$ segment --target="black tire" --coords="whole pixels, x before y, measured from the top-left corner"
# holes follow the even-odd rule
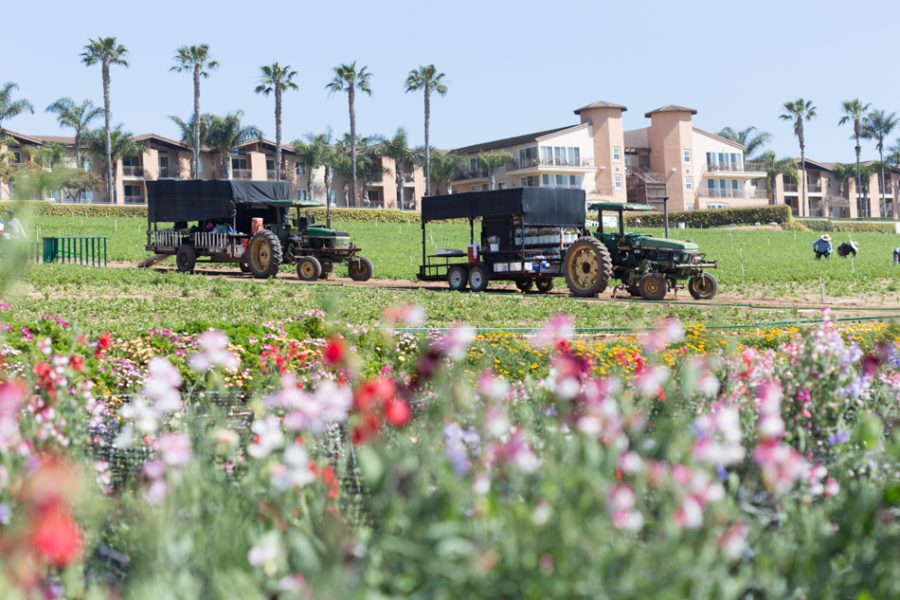
[[[468,269],[462,265],[455,265],[448,268],[447,276],[448,284],[451,290],[456,291],[464,291],[468,284]]]
[[[552,277],[543,277],[536,280],[536,285],[538,292],[544,294],[548,293],[554,289],[554,281]]]
[[[267,278],[276,276],[278,272],[283,258],[282,247],[279,240],[275,234],[268,230],[262,230],[255,234],[250,240],[246,254],[249,269],[254,278]]]
[[[691,296],[696,300],[708,300],[713,298],[717,293],[717,282],[712,274],[703,272],[701,275],[690,278],[688,285],[688,290]]]
[[[245,257],[242,257],[239,263],[239,268],[242,273],[249,273],[250,271],[249,266],[245,259]]]
[[[296,269],[298,278],[304,281],[316,281],[321,277],[322,271],[322,266],[318,259],[312,256],[304,256],[299,258]]]
[[[521,292],[526,293],[530,291],[534,286],[534,280],[530,279],[525,280],[516,280],[515,283],[516,286]]]
[[[637,285],[631,285],[627,286],[627,292],[633,297],[638,297],[641,295],[639,289]]]
[[[649,273],[642,276],[638,283],[638,289],[641,297],[645,300],[658,301],[664,299],[667,292],[667,282],[665,277],[659,273]]]
[[[178,272],[193,272],[196,264],[196,251],[192,245],[187,244],[185,245],[181,245],[176,252],[176,267]]]
[[[573,295],[579,297],[591,297],[603,292],[606,288],[612,276],[612,260],[606,247],[596,238],[585,236],[575,241],[569,248],[564,258],[564,273],[567,286]]]
[[[475,265],[469,270],[468,281],[471,291],[476,292],[481,292],[487,289],[489,282],[487,271],[482,265]]]
[[[370,260],[364,257],[360,256],[358,257],[350,258],[348,265],[348,274],[352,280],[363,282],[368,280],[372,277],[373,271],[373,266]]]
[[[334,265],[331,261],[327,261],[321,260],[322,274],[321,272],[320,278],[323,279],[327,278],[330,273],[333,273],[334,269]]]

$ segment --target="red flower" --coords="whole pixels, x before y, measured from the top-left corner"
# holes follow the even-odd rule
[[[72,355],[69,360],[69,364],[74,370],[79,372],[82,371],[84,364],[84,360],[82,356],[78,355]]]
[[[63,567],[69,564],[80,556],[83,546],[83,535],[78,525],[65,509],[61,509],[43,518],[31,532],[30,541],[32,549],[56,567]]]
[[[384,408],[385,417],[393,426],[402,426],[408,423],[411,418],[411,412],[409,404],[404,399],[392,398],[385,403]]]
[[[112,338],[109,332],[104,332],[98,339],[96,343],[94,352],[95,358],[100,359],[110,346],[112,341]]]
[[[322,478],[328,488],[328,492],[327,496],[329,500],[333,500],[337,498],[339,491],[339,483],[334,471],[330,465],[326,465],[322,470]]]
[[[323,360],[326,365],[334,366],[344,363],[346,351],[345,345],[342,339],[337,337],[332,337],[327,340],[323,353]]]
[[[357,445],[365,443],[377,436],[380,427],[378,419],[374,414],[368,412],[363,418],[361,423],[353,428],[351,435],[352,442]]]

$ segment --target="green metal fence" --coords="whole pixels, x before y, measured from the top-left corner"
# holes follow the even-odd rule
[[[108,236],[80,236],[48,237],[44,236],[42,240],[42,262],[49,263],[75,264],[93,266],[106,266],[108,261],[107,246]]]

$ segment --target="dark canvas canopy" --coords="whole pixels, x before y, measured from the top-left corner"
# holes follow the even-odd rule
[[[166,222],[191,221],[205,219],[232,219],[235,215],[237,204],[257,204],[287,206],[292,206],[293,202],[290,198],[290,187],[287,182],[216,180],[160,180],[147,182],[148,196],[148,221],[153,222]]]
[[[447,195],[422,197],[422,222],[457,218],[500,217],[520,214],[523,225],[542,226],[570,226],[583,227],[585,222],[585,194],[583,190],[561,188],[526,187],[489,191],[469,192]]]

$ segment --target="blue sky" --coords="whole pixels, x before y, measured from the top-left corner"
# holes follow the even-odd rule
[[[205,113],[244,109],[247,121],[274,137],[273,99],[253,94],[261,64],[288,63],[299,72],[300,90],[285,97],[284,129],[286,141],[331,127],[338,136],[349,129],[345,94],[329,96],[325,88],[335,64],[357,60],[372,70],[374,95],[358,100],[358,127],[362,134],[390,134],[402,125],[415,145],[423,142],[422,94],[404,94],[403,82],[410,68],[432,62],[448,75],[449,94],[433,102],[432,142],[439,147],[454,147],[578,122],[571,110],[598,98],[626,104],[625,128],[645,127],[644,112],[668,103],[696,107],[695,125],[708,130],[754,125],[773,134],[772,148],[782,155],[799,153],[790,124],[777,119],[784,101],[802,97],[814,100],[820,116],[808,125],[808,156],[822,160],[852,161],[851,129],[838,126],[840,101],[857,96],[887,111],[900,111],[900,77],[895,68],[897,44],[892,31],[900,20],[900,3],[888,0],[818,0],[736,2],[696,0],[594,1],[454,1],[307,2],[302,0],[257,2],[181,0],[137,4],[96,0],[46,0],[42,3],[14,2],[5,7],[0,82],[14,81],[38,111],[4,123],[9,129],[40,134],[59,133],[54,118],[42,109],[62,95],[101,101],[100,67],[82,67],[77,56],[89,37],[113,35],[130,49],[130,69],[114,68],[112,76],[113,116],[130,131],[177,135],[166,115],[189,116],[192,102],[190,76],[169,71],[175,49],[182,44],[208,43],[222,67],[203,83],[201,108]],[[862,22],[868,31],[858,37],[848,24]],[[864,143],[865,157],[876,157],[873,143]],[[884,34],[871,33],[881,24]]]

